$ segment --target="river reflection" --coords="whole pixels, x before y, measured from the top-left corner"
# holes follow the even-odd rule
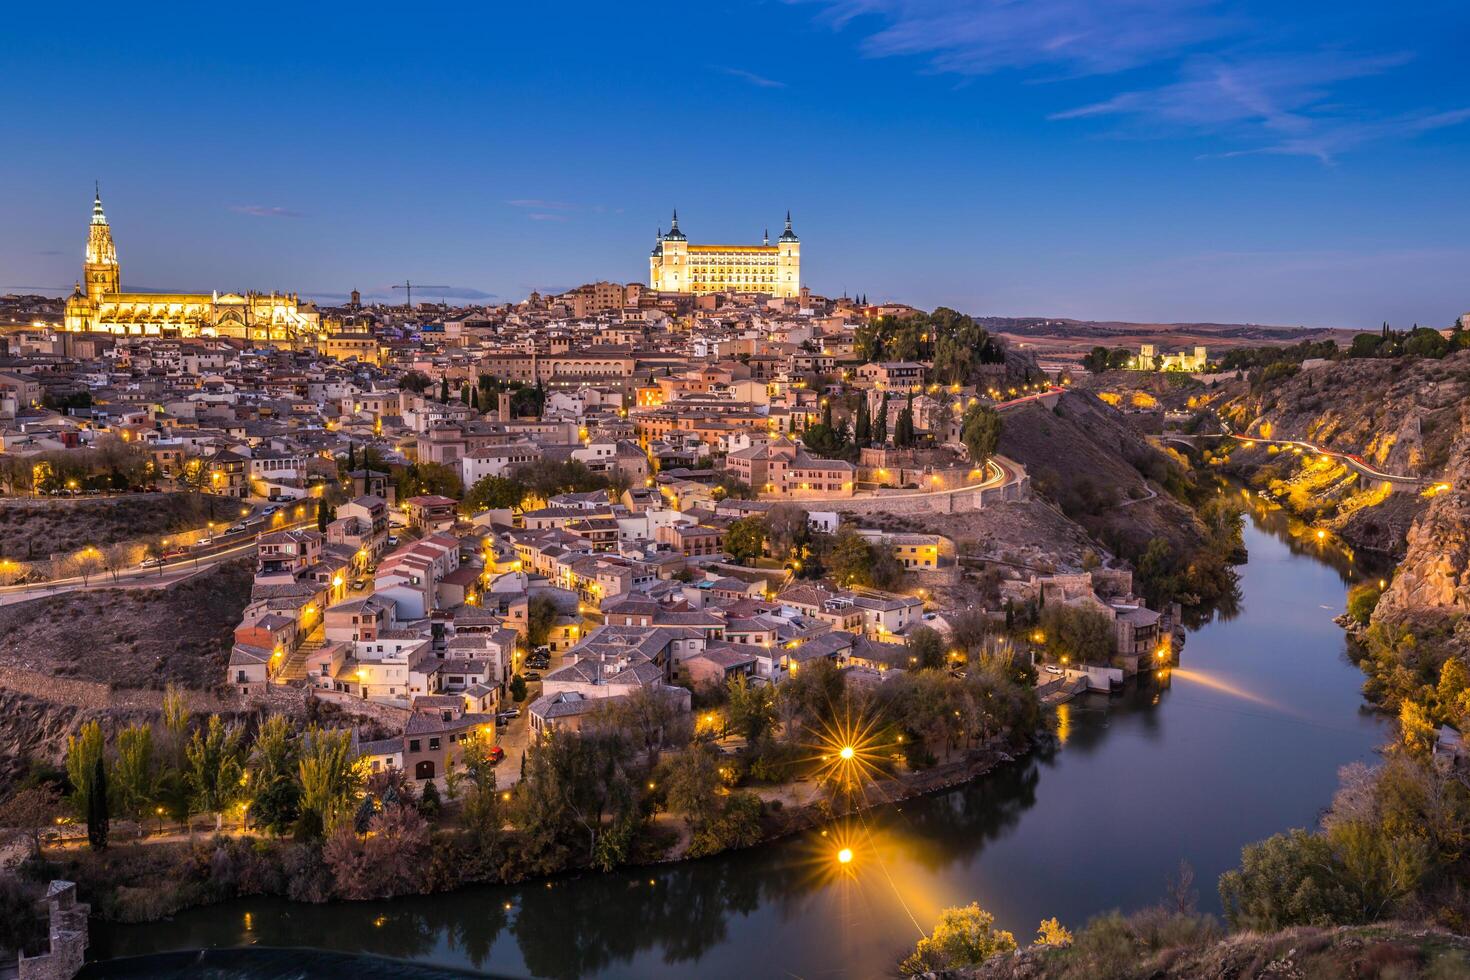
[[[1330,618],[1342,609],[1344,576],[1315,557],[1268,515],[1255,515],[1245,534],[1251,560],[1242,569],[1239,614],[1207,623],[1188,639],[1180,669],[1148,675],[1115,696],[1087,695],[1065,706],[1055,717],[1060,747],[1016,762],[965,788],[867,813],[843,826],[735,854],[669,866],[383,902],[306,906],[275,900],[244,900],[184,913],[164,925],[95,927],[92,953],[99,958],[228,946],[306,947],[381,956],[509,976],[576,977],[885,976],[944,906],[978,901],[1024,941],[1041,918],[1055,915],[1075,927],[1097,912],[1156,901],[1181,857],[1195,866],[1203,908],[1218,909],[1213,881],[1238,860],[1240,845],[1292,826],[1308,825],[1330,799],[1339,765],[1372,758],[1381,723],[1360,710],[1360,676],[1342,655],[1343,637]],[[155,974],[184,977],[274,977],[276,960],[265,956]],[[295,976],[341,976],[341,964],[319,970],[297,960]],[[843,847],[851,851],[850,864],[836,861]]]

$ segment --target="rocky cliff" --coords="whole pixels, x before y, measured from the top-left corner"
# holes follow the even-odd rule
[[[1401,559],[1375,614],[1375,620],[1455,619],[1470,610],[1470,350],[1438,360],[1414,358],[1343,360],[1273,379],[1232,381],[1211,391],[1210,403],[1237,431],[1274,439],[1302,439],[1335,451],[1356,454],[1386,472],[1418,475],[1435,486],[1423,493],[1368,491],[1357,478],[1328,461],[1259,447],[1237,449],[1230,462],[1259,485],[1278,481],[1281,499],[1357,547],[1379,548]]]

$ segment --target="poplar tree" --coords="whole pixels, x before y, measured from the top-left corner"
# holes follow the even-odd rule
[[[864,393],[858,405],[854,427],[854,440],[859,447],[867,447],[872,436],[872,420],[867,398]]]

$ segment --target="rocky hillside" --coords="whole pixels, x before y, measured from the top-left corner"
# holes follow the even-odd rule
[[[1170,493],[1182,487],[1183,471],[1163,452],[1155,448],[1127,424],[1121,413],[1086,391],[1066,391],[1052,411],[1037,403],[1006,412],[999,452],[1027,466],[1035,490],[1051,500],[1115,553],[1129,557],[1141,554],[1153,538],[1167,538],[1177,555],[1190,553],[1202,543],[1205,532],[1193,511]]]
[[[26,561],[46,558],[55,553],[70,554],[88,546],[102,548],[120,542],[140,542],[205,527],[207,521],[237,520],[238,511],[220,498],[191,493],[167,493],[163,494],[138,494],[110,497],[44,498],[17,497],[0,499],[0,558]]]
[[[216,686],[222,679],[233,632],[249,599],[252,576],[248,563],[237,561],[218,566],[167,588],[113,588],[71,592],[0,607],[0,665],[49,676],[97,681],[118,688],[162,689],[168,681],[199,689]]]
[[[1374,616],[1380,620],[1457,618],[1470,610],[1470,350],[1438,360],[1410,358],[1345,360],[1269,380],[1233,381],[1212,392],[1211,404],[1238,431],[1270,438],[1301,438],[1337,451],[1356,454],[1387,472],[1417,475],[1448,488],[1428,495],[1369,493],[1350,474],[1326,461],[1261,448],[1238,450],[1229,463],[1259,485],[1278,480],[1290,507],[1340,534],[1353,546],[1384,549],[1402,560]]]
[[[1272,934],[1238,933],[1204,946],[1166,949],[1154,954],[1084,943],[1069,949],[1033,948],[993,958],[977,969],[943,974],[954,980],[1087,980],[1098,977],[1158,980],[1253,980],[1257,978],[1396,978],[1407,980],[1470,976],[1470,939],[1441,930],[1404,924],[1388,923],[1370,926],[1327,928],[1295,928]]]

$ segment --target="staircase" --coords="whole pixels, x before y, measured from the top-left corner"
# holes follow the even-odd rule
[[[325,645],[324,626],[318,625],[301,643],[297,648],[287,655],[284,662],[273,678],[278,685],[304,681],[307,676],[307,660]]]

